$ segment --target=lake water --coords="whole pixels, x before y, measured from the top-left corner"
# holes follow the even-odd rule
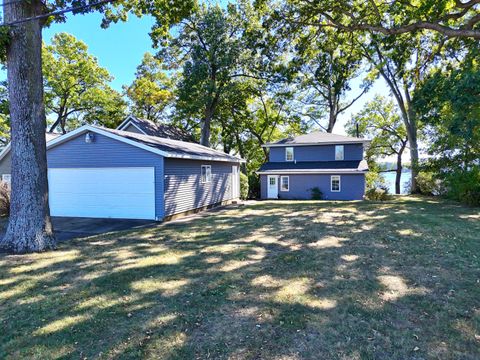
[[[389,191],[391,194],[395,194],[395,183],[396,173],[394,172],[388,172],[386,173],[382,173],[383,178],[384,177],[388,187]],[[408,169],[402,173],[401,180],[402,185],[401,188],[401,193],[406,195],[409,191],[409,186],[411,175],[411,171]]]

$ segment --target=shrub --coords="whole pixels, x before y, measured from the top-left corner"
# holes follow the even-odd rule
[[[9,184],[4,182],[0,182],[0,216],[8,216],[10,213],[10,186]]]
[[[256,199],[260,198],[260,181],[259,176],[254,173],[253,173],[248,176],[248,198],[251,199]]]
[[[418,188],[421,194],[428,195],[439,195],[443,193],[442,184],[441,180],[437,179],[433,172],[420,171],[416,178]]]
[[[477,166],[467,171],[458,171],[448,174],[446,178],[447,197],[461,202],[471,206],[480,206],[480,167]]]
[[[243,173],[240,173],[240,197],[242,200],[246,200],[248,198],[249,192],[249,179],[247,175]]]
[[[313,187],[315,188],[310,189],[311,193],[311,199],[314,200],[322,200],[323,198],[323,194],[321,190],[317,187]]]
[[[386,201],[391,199],[391,197],[388,191],[388,188],[384,187],[375,187],[377,188],[372,188],[367,190],[365,196],[366,200],[377,201]]]

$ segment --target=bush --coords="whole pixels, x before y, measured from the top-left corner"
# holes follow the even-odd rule
[[[428,172],[422,171],[417,175],[416,180],[418,188],[421,194],[426,195],[434,196],[441,195],[444,191],[442,188],[442,184],[441,180],[437,179],[433,172]]]
[[[242,200],[246,200],[248,198],[249,192],[249,178],[244,173],[240,173],[240,197]]]
[[[10,186],[8,183],[2,182],[0,180],[0,216],[8,216],[10,213]]]
[[[313,187],[315,188],[310,189],[311,193],[311,199],[314,200],[322,200],[323,198],[323,194],[321,190],[317,187]]]
[[[248,176],[248,198],[251,199],[256,199],[260,198],[260,180],[258,175],[254,173],[253,173]]]
[[[471,206],[480,206],[480,167],[475,167],[467,171],[457,171],[446,176],[447,197],[461,202]]]
[[[388,188],[384,187],[375,187],[377,188],[372,188],[367,190],[365,196],[366,200],[377,201],[386,201],[391,199],[391,197],[388,191]]]

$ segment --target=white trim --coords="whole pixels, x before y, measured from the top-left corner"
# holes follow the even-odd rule
[[[289,192],[289,176],[280,176],[280,191],[285,192]],[[283,186],[283,179],[286,178],[287,180],[287,189],[284,189]]]
[[[129,126],[127,125],[132,125],[139,130],[142,134],[147,135],[139,126],[134,123],[135,120],[137,120],[137,118],[130,114],[131,115],[128,115],[126,119],[115,129],[120,130],[122,130]]]
[[[367,144],[371,142],[371,140],[365,140],[360,139],[358,140],[341,140],[335,141],[317,142],[303,143],[299,143],[269,144],[264,144],[260,146],[262,147],[268,148],[271,147],[297,147],[304,146],[325,145],[347,144]]]
[[[311,170],[305,169],[307,170],[279,170],[259,171],[255,173],[262,175],[288,174],[333,174],[337,173],[346,174],[364,174],[368,171],[363,171],[355,169],[354,170],[342,169],[329,169],[321,170],[315,169]]]
[[[203,184],[211,183],[212,181],[212,174],[211,165],[201,165],[201,172],[200,177],[202,185]],[[203,177],[203,168],[205,168],[205,180]],[[210,169],[210,171],[208,174],[208,169]]]
[[[341,192],[341,176],[339,175],[332,175],[330,179],[330,191],[333,192]],[[333,184],[334,178],[338,178],[339,188],[338,190],[333,190]]]
[[[286,146],[288,147],[285,147],[285,161],[288,162],[293,162],[295,158],[295,154],[294,147],[290,146]],[[287,150],[290,149],[292,150],[292,158],[290,161],[287,157]]]
[[[0,162],[10,151],[11,147],[11,143],[8,143],[4,149],[0,152]]]
[[[94,126],[89,125],[85,125],[64,135],[56,138],[47,143],[47,149],[54,147],[68,141],[73,138],[90,131],[110,138],[142,149],[167,158],[176,158],[196,160],[201,160],[238,163],[246,161],[238,158],[232,159],[222,159],[210,156],[180,155],[172,154],[126,138]]]

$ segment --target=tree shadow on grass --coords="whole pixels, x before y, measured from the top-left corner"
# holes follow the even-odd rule
[[[262,202],[180,224],[166,224],[153,228],[81,239],[65,244],[55,253],[0,257],[0,322],[4,330],[0,335],[0,358],[25,358],[165,358],[298,359],[341,358],[413,359],[418,358],[478,358],[478,286],[479,270],[478,255],[479,212],[456,205],[427,199],[402,199],[380,204],[364,202]]]

